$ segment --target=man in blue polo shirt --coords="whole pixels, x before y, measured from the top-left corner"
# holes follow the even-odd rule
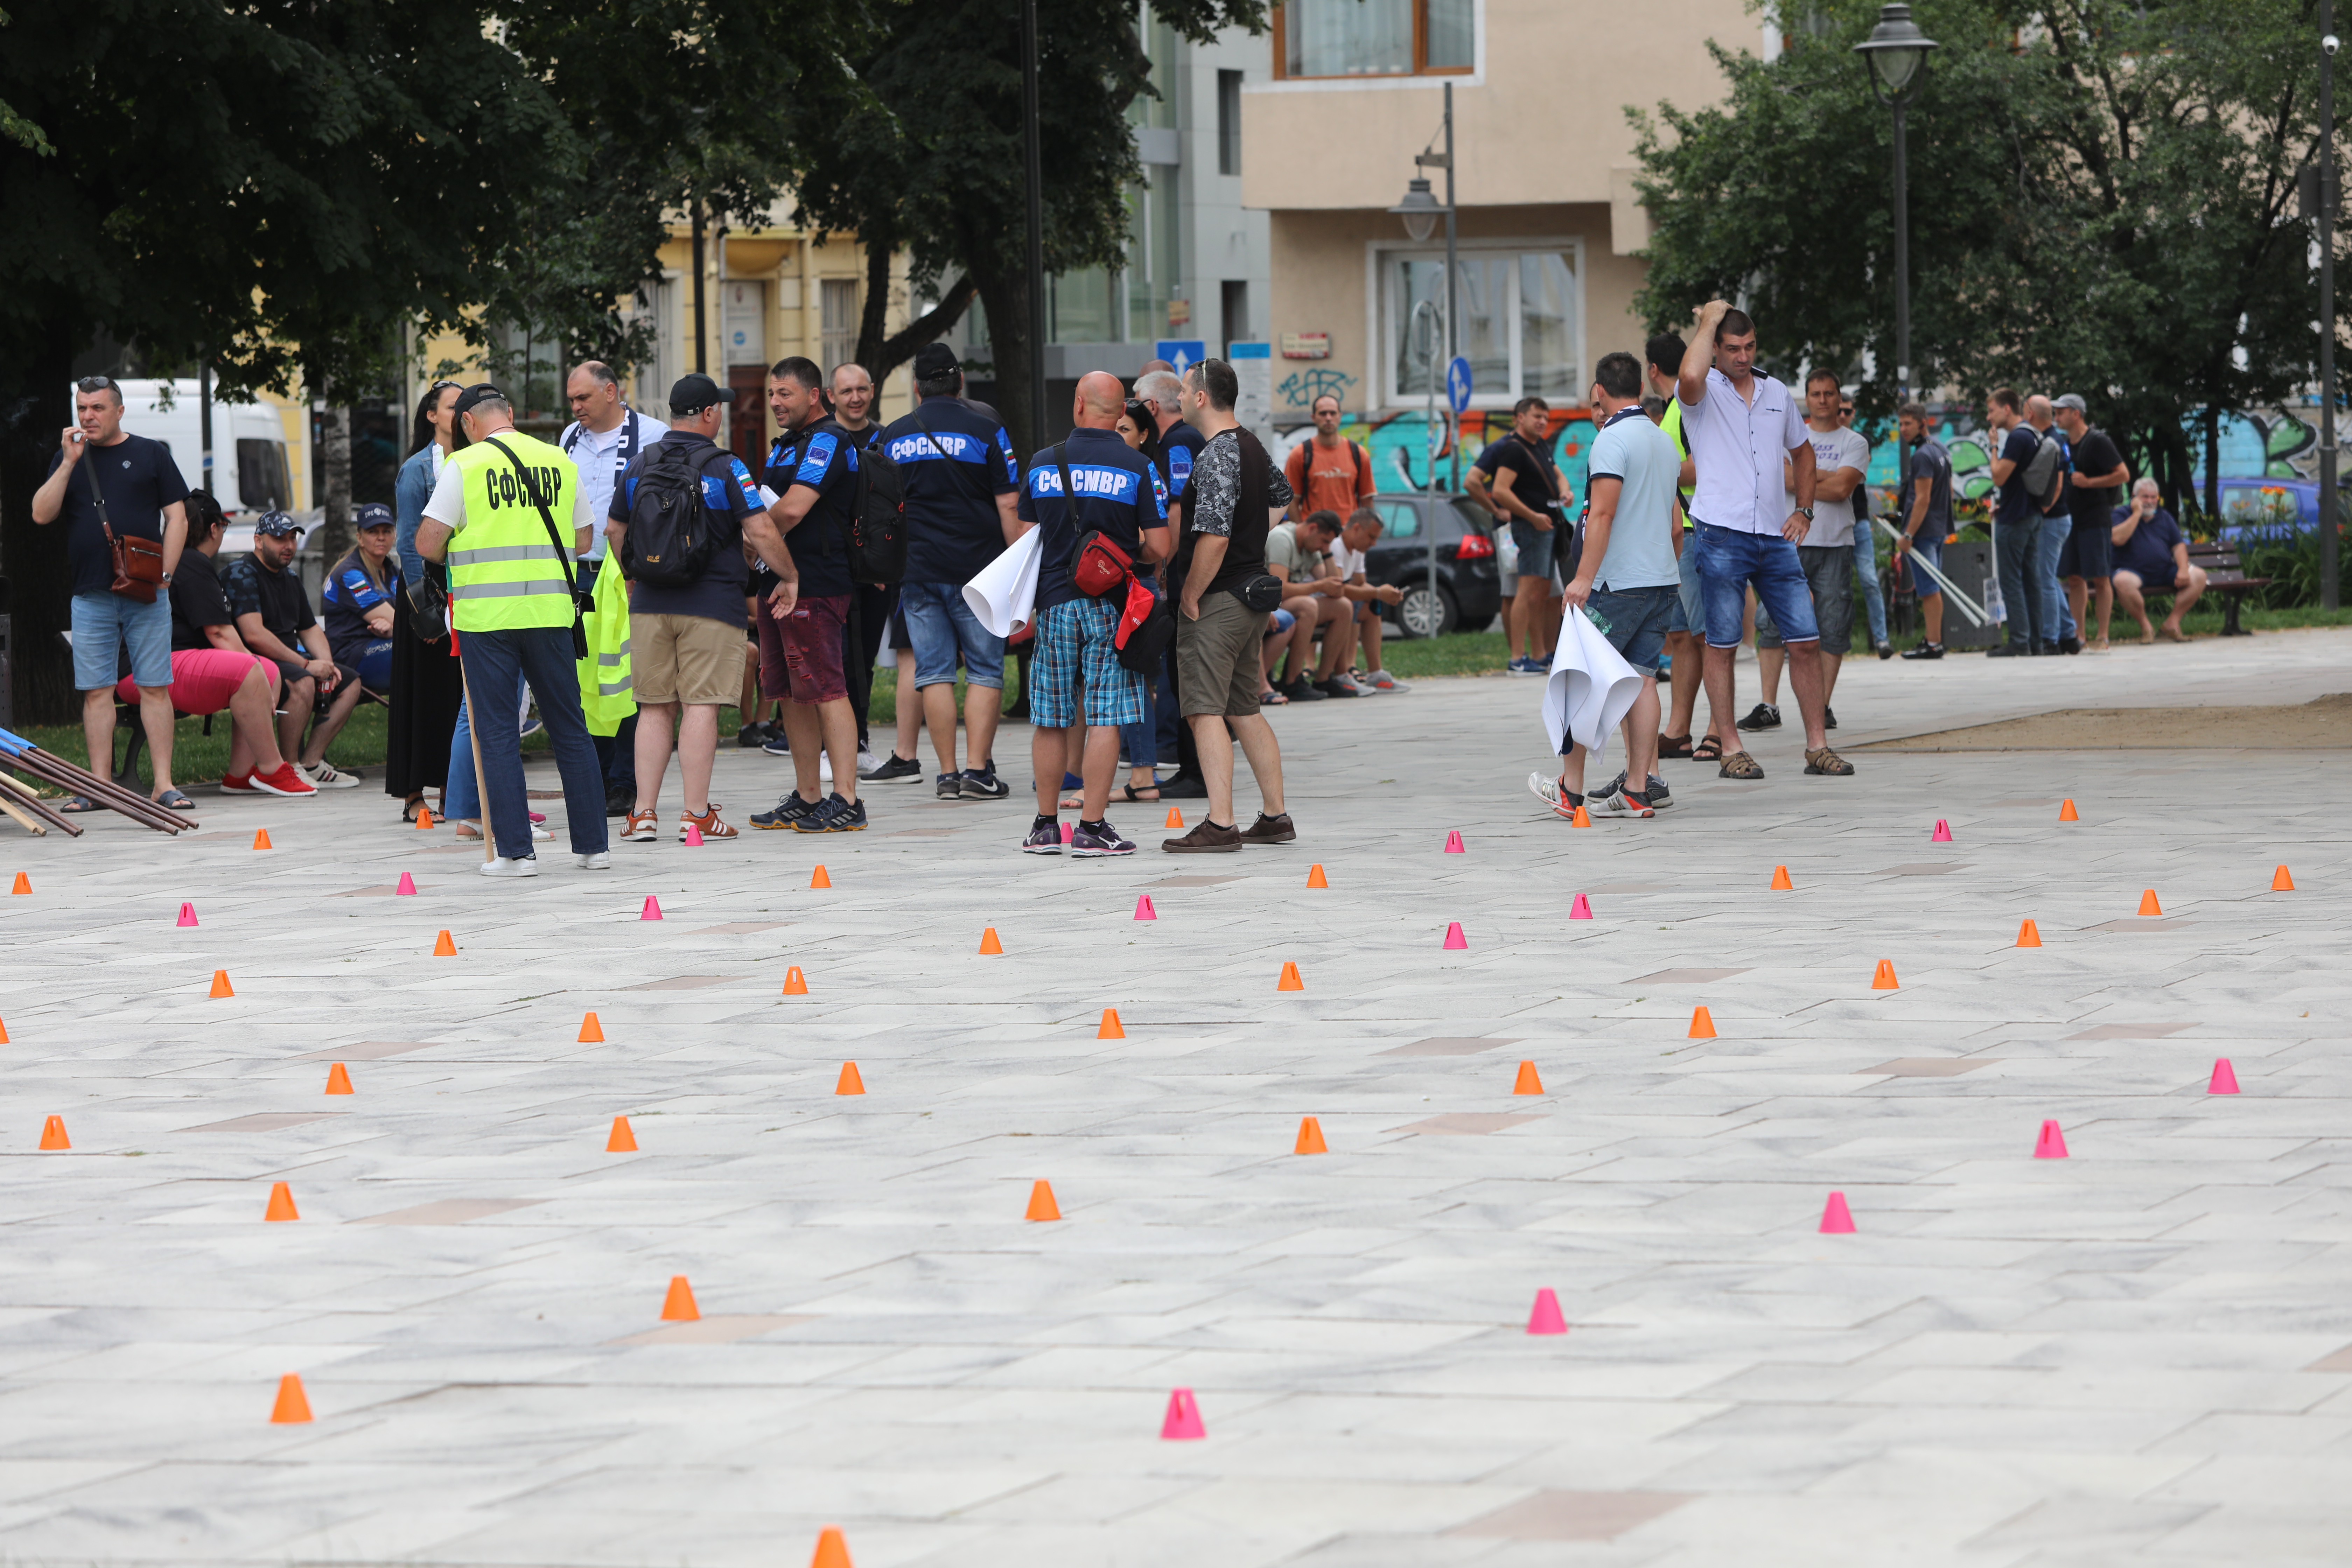
[[[1058,796],[1068,728],[1079,721],[1078,689],[1083,683],[1087,731],[1082,763],[1083,810],[1069,848],[1077,857],[1129,855],[1136,848],[1105,820],[1120,742],[1117,727],[1143,720],[1143,678],[1119,664],[1114,641],[1124,602],[1123,588],[1099,599],[1082,595],[1072,580],[1080,538],[1097,530],[1140,570],[1173,553],[1163,484],[1152,465],[1115,432],[1126,401],[1118,377],[1096,371],[1077,382],[1070,437],[1034,456],[1022,488],[1017,517],[1038,525],[1043,534],[1036,595],[1036,638],[1030,671],[1034,775],[1039,811],[1023,847],[1027,853],[1060,854]],[[1064,470],[1075,497],[1065,492]]]

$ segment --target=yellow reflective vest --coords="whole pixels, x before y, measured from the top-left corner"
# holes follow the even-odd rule
[[[635,712],[631,660],[631,628],[627,585],[615,560],[609,559],[594,583],[592,606],[583,620],[589,653],[578,664],[583,713],[591,734],[608,736],[615,734],[624,721]]]
[[[451,537],[446,553],[455,625],[459,632],[572,626],[575,613],[565,574],[579,479],[574,463],[558,447],[510,428],[457,451],[449,460],[461,467],[465,525]],[[557,537],[552,538],[531,493],[534,487],[554,520]],[[511,450],[526,474],[493,441]]]

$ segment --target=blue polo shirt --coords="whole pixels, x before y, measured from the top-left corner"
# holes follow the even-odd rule
[[[783,536],[799,577],[798,594],[802,598],[844,596],[854,591],[846,559],[846,525],[858,491],[858,454],[865,442],[827,417],[777,439],[771,450],[764,482],[781,496],[795,486],[814,489],[817,497],[802,521]]]
[[[1041,610],[1081,597],[1070,581],[1078,538],[1097,529],[1140,563],[1143,530],[1167,527],[1167,496],[1158,470],[1113,431],[1079,427],[1058,445],[1034,455],[1022,489],[1018,517],[1039,523],[1042,538],[1036,605]],[[1075,505],[1066,500],[1056,461],[1057,451],[1070,471]]]
[[[908,534],[907,583],[960,584],[971,581],[1005,549],[1003,526],[994,498],[1018,489],[1020,481],[1009,436],[1000,419],[950,395],[926,398],[919,410],[889,425],[881,435],[883,447],[901,475]]]

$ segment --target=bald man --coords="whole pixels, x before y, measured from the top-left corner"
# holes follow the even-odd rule
[[[1029,675],[1034,773],[1039,812],[1022,847],[1032,854],[1062,854],[1058,805],[1067,730],[1080,722],[1080,687],[1087,731],[1081,766],[1081,817],[1067,848],[1078,858],[1131,855],[1137,847],[1107,821],[1107,808],[1118,753],[1118,727],[1145,719],[1144,678],[1119,664],[1114,641],[1126,595],[1123,583],[1100,599],[1082,594],[1072,580],[1079,539],[1097,531],[1140,571],[1173,553],[1164,485],[1150,462],[1115,432],[1126,399],[1118,379],[1097,371],[1079,379],[1074,399],[1073,429],[1065,441],[1034,455],[1021,488],[1016,518],[1038,525],[1042,537],[1036,595],[1036,638]]]

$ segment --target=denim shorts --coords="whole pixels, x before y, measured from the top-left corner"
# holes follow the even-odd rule
[[[1146,715],[1143,677],[1119,664],[1114,642],[1122,605],[1110,600],[1082,597],[1047,607],[1038,613],[1034,647],[1028,671],[1032,724],[1039,728],[1069,728],[1078,722],[1078,689],[1084,687],[1084,721],[1090,726],[1115,726],[1140,722]]]
[[[1679,605],[1679,589],[1674,584],[1612,590],[1596,585],[1585,608],[1588,618],[1628,663],[1643,675],[1656,675],[1665,637]]]
[[[1509,528],[1517,549],[1517,574],[1521,577],[1547,578],[1552,576],[1558,530],[1539,530],[1522,520],[1514,517]]]
[[[1682,548],[1677,560],[1679,584],[1675,609],[1669,631],[1675,634],[1704,630],[1705,616],[1698,563],[1698,547],[1695,531],[1685,530],[1683,535]]]
[[[957,584],[908,582],[899,588],[899,605],[916,662],[915,684],[918,688],[953,683],[960,652],[970,685],[1002,689],[1005,643],[980,623]]]
[[[172,611],[167,593],[160,591],[154,603],[146,605],[110,592],[72,595],[69,620],[76,688],[83,691],[113,688],[119,678],[121,647],[128,644],[131,678],[138,688],[167,689],[174,679],[172,655]]]
[[[1706,632],[1708,645],[1719,648],[1736,647],[1742,639],[1746,589],[1753,584],[1762,611],[1769,614],[1789,644],[1814,642],[1819,637],[1810,587],[1794,544],[1778,533],[1758,534],[1700,522],[1696,531],[1701,552]]]
[[[1907,550],[1912,555],[1922,558],[1933,568],[1941,569],[1941,552],[1945,541],[1941,533],[1931,534],[1931,531],[1924,529],[1912,539]],[[1915,594],[1922,598],[1941,594],[1942,588],[1924,572],[1914,571],[1912,574]]]

